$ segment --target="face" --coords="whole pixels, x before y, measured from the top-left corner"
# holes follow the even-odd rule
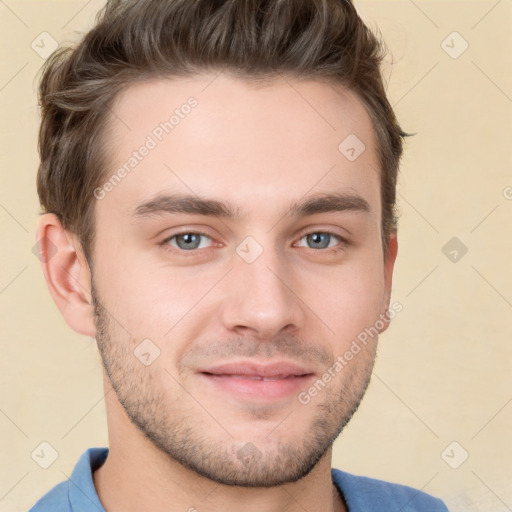
[[[245,486],[269,486],[294,481],[308,474],[327,451],[360,402],[370,378],[376,350],[376,335],[352,350],[357,336],[380,320],[388,305],[392,263],[386,266],[381,243],[380,184],[374,138],[369,117],[354,93],[314,81],[294,82],[280,80],[259,88],[222,73],[170,81],[156,80],[131,86],[116,99],[105,135],[110,147],[109,183],[97,190],[93,285],[97,339],[105,370],[128,417],[160,451],[196,472],[220,483]]]

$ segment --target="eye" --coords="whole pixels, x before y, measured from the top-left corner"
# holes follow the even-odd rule
[[[306,239],[306,244],[312,244],[309,248],[316,249],[332,249],[333,247],[335,251],[343,249],[343,245],[348,244],[348,241],[339,235],[335,233],[327,231],[318,231],[305,234],[300,240]],[[335,248],[337,244],[336,243],[332,244],[333,238],[339,240],[337,241],[342,242],[341,247]]]
[[[181,233],[177,233],[167,238],[160,244],[166,246],[166,245],[170,246],[175,249],[186,251],[192,251],[197,249],[201,249],[207,247],[207,245],[201,244],[201,238],[203,237],[212,240],[206,233],[200,232],[183,232]]]
[[[205,249],[209,247],[208,241],[212,241],[211,237],[205,233],[198,231],[184,231],[186,232],[176,233],[168,237],[160,243],[167,250],[180,252],[187,252],[191,253],[199,249]],[[335,252],[342,250],[350,242],[336,233],[328,231],[316,231],[305,234],[301,237],[299,242],[305,240],[308,248],[315,250],[324,249],[329,249]],[[303,244],[298,246],[304,247]],[[203,239],[207,240],[203,243]]]

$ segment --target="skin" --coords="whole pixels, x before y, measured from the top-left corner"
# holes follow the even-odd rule
[[[109,177],[171,112],[193,95],[199,103],[124,179],[95,204],[96,230],[92,273],[74,235],[64,230],[55,214],[42,215],[36,237],[57,247],[57,253],[42,264],[49,289],[66,322],[77,332],[96,337],[103,362],[110,452],[105,464],[92,475],[100,498],[108,512],[144,510],[254,511],[347,510],[331,479],[331,444],[358,406],[369,381],[377,347],[376,335],[308,404],[299,403],[296,392],[274,400],[232,393],[207,382],[198,369],[240,359],[266,364],[275,360],[296,362],[320,378],[360,333],[384,316],[389,306],[393,269],[397,251],[396,235],[390,235],[387,255],[382,252],[379,166],[370,119],[358,97],[350,91],[318,82],[281,79],[260,88],[224,73],[169,80],[155,79],[127,87],[115,100],[105,134],[110,150]],[[237,219],[179,213],[135,217],[131,214],[138,205],[164,193],[186,193],[232,203],[243,214]],[[357,194],[367,201],[371,211],[326,212],[300,217],[286,216],[292,203],[314,195],[335,192]],[[350,134],[356,134],[367,148],[355,161],[349,161],[337,147]],[[134,356],[134,349],[147,338],[160,355],[147,367]],[[263,251],[249,264],[235,250],[250,235]],[[178,232],[205,232],[191,251],[180,237],[167,239]],[[306,235],[334,231],[316,243]]]

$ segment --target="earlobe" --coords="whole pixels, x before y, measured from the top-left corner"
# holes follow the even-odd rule
[[[384,323],[384,327],[380,329],[380,333],[384,332],[389,327],[390,319],[387,312],[390,305],[393,272],[398,250],[398,242],[396,233],[389,234],[388,243],[388,250],[384,260],[384,281],[385,287],[381,310],[381,318]]]
[[[79,243],[75,236],[64,229],[56,214],[43,214],[38,222],[36,237],[42,269],[48,288],[53,299],[68,325],[76,332],[92,337],[96,334],[91,303],[91,291],[90,287],[91,279],[90,270]]]

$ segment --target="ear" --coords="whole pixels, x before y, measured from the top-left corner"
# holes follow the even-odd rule
[[[42,269],[50,293],[57,306],[67,323],[74,331],[94,338],[96,333],[91,302],[91,275],[89,267],[76,237],[64,229],[56,214],[45,214],[40,217],[37,227],[36,236]]]
[[[388,250],[384,260],[384,294],[381,307],[380,317],[383,321],[385,325],[380,331],[380,333],[384,332],[389,327],[390,319],[387,313],[390,303],[392,287],[392,281],[394,266],[398,250],[398,242],[396,233],[389,234],[388,243]]]

